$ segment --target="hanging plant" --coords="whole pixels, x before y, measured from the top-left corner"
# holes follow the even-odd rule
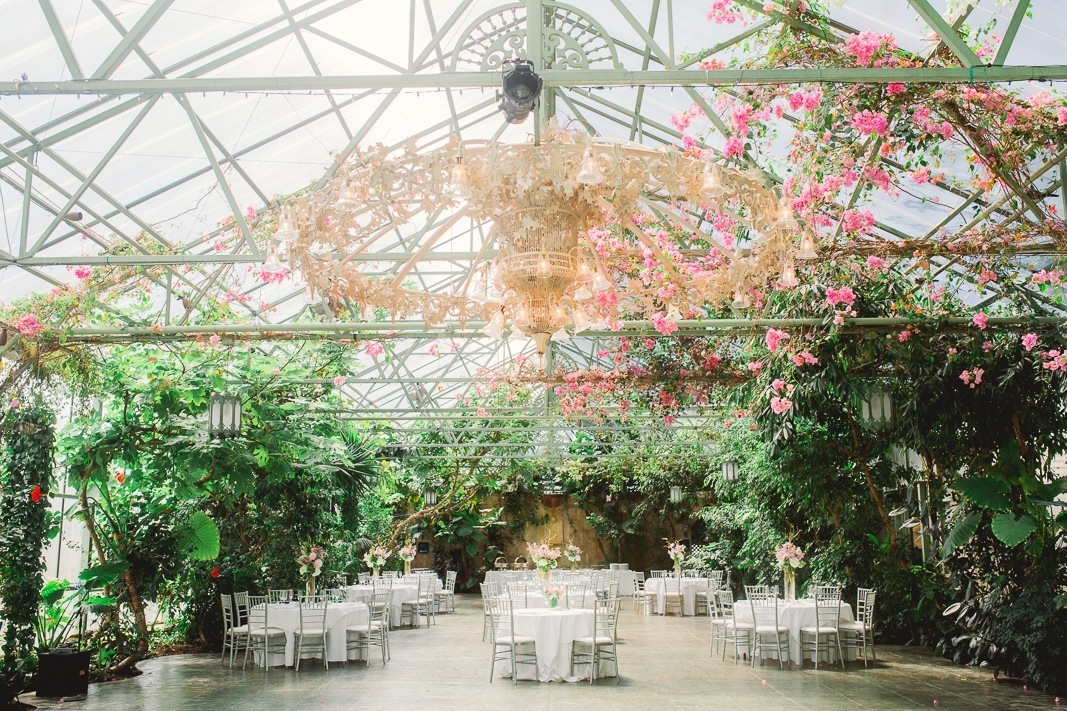
[[[0,469],[0,519],[5,523],[0,529],[0,599],[2,603],[2,616],[7,622],[3,646],[2,680],[16,693],[20,690],[26,677],[36,667],[35,627],[43,581],[43,544],[49,527],[50,511],[48,500],[52,476],[54,440],[53,414],[42,406],[11,409],[0,423],[0,434],[4,442],[3,465]]]

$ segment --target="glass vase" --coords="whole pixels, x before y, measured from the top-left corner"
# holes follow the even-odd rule
[[[404,560],[404,575],[406,576],[410,575],[411,567],[411,561]]]
[[[558,599],[556,598],[549,598],[548,603],[550,608],[553,608],[557,607],[558,603]]]
[[[305,592],[307,596],[315,595],[316,588],[315,579],[314,577],[310,577],[306,582]]]
[[[680,580],[682,577],[682,565],[681,561],[675,561],[675,566],[674,570],[675,578]]]
[[[794,601],[796,598],[796,584],[795,571],[788,563],[783,570],[784,595],[786,601]]]

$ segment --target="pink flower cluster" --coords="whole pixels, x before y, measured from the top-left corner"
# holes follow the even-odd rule
[[[707,14],[707,19],[719,24],[731,24],[743,20],[743,14],[735,8],[733,0],[713,0],[710,8]]]
[[[988,326],[988,315],[983,312],[981,312],[972,316],[972,322],[981,330],[985,330]]]
[[[822,91],[818,87],[809,91],[798,90],[789,95],[788,102],[791,109],[795,111],[802,109],[806,111],[813,111],[818,107],[822,100]]]
[[[869,135],[876,134],[883,137],[886,135],[889,125],[887,117],[881,113],[868,110],[864,110],[853,115],[851,122],[851,126],[863,135]]]
[[[818,364],[818,359],[807,350],[804,350],[792,356],[792,360],[797,367],[800,367],[806,364],[815,365],[813,364]]]
[[[770,404],[772,411],[776,414],[782,414],[792,409],[793,405],[792,401],[787,398],[775,396],[771,398]]]
[[[870,270],[876,270],[884,273],[887,269],[887,262],[883,259],[874,255],[869,255],[866,260],[866,267]]]
[[[874,227],[875,219],[873,213],[868,210],[845,210],[842,214],[841,223],[841,227],[844,232],[866,234]]]
[[[845,43],[845,51],[855,56],[860,65],[869,65],[877,54],[882,51],[891,52],[897,50],[897,44],[893,35],[876,33],[869,29],[857,34],[849,35]]]
[[[333,377],[332,382],[334,386],[339,388],[345,384],[347,380],[345,376],[341,375]]]
[[[559,548],[552,547],[545,543],[538,544],[530,543],[527,546],[527,552],[530,559],[538,568],[545,569],[555,568],[558,560],[562,554]]]
[[[1038,336],[1033,333],[1026,333],[1021,338],[1021,342],[1026,351],[1029,352],[1038,344]]]
[[[798,568],[802,567],[805,556],[804,552],[792,542],[786,541],[779,546],[775,552],[775,557],[779,565],[783,567],[787,565],[794,568]]]
[[[790,335],[783,331],[771,328],[767,332],[765,338],[766,344],[771,352],[777,352],[781,341],[789,339]]]
[[[271,283],[282,284],[289,276],[289,269],[284,269],[280,271],[272,271],[265,269],[260,269],[260,280],[264,283]]]
[[[28,313],[19,318],[13,325],[24,336],[35,337],[45,330],[43,325],[36,314],[32,313]]]
[[[978,368],[971,370],[964,370],[959,376],[962,381],[972,389],[973,389],[982,382],[982,377],[984,374],[984,369]]]
[[[374,341],[367,344],[364,352],[371,357],[376,357],[384,352],[384,346],[380,342]]]
[[[86,280],[90,278],[92,274],[92,269],[85,265],[78,265],[73,269],[74,276],[78,279],[82,280]]]
[[[855,300],[855,295],[853,291],[850,287],[846,286],[839,289],[827,288],[827,295],[826,299],[829,306],[835,307],[842,303],[851,308]]]
[[[663,335],[669,335],[677,330],[678,330],[678,324],[661,313],[657,312],[652,317],[651,321],[656,331]]]
[[[912,121],[920,127],[927,134],[940,136],[946,140],[950,139],[955,134],[951,124],[947,121],[937,122],[931,117],[931,111],[929,107],[921,106],[917,106],[912,116]]]
[[[744,153],[744,144],[742,139],[737,136],[730,136],[726,141],[723,152],[724,157],[728,158],[740,156]]]
[[[1044,269],[1032,275],[1031,280],[1031,284],[1038,285],[1047,283],[1052,284],[1057,284],[1061,283],[1064,274],[1064,270],[1054,270],[1050,272]]]
[[[1043,360],[1043,368],[1052,371],[1056,371],[1067,372],[1067,352],[1062,352],[1058,350],[1051,350],[1040,354]]]

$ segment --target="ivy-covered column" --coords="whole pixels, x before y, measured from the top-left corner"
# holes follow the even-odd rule
[[[49,525],[48,497],[53,469],[54,429],[52,412],[42,407],[25,407],[10,410],[0,423],[0,434],[4,445],[0,479],[0,599],[3,616],[7,623],[3,645],[3,680],[19,687],[22,674],[33,671],[36,665],[35,642],[35,625],[43,579],[43,544]]]

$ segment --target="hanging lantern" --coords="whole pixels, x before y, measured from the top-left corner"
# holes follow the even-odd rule
[[[240,435],[242,406],[240,397],[235,395],[213,394],[209,397],[208,416],[208,434],[210,438],[224,439],[235,438]]]
[[[882,431],[892,424],[892,406],[891,397],[888,391],[876,386],[869,390],[861,404],[861,420],[866,427],[873,431]]]
[[[438,495],[436,490],[431,484],[426,484],[422,494],[426,506],[435,506],[438,502]]]
[[[725,481],[730,482],[734,482],[738,479],[739,469],[738,461],[731,459],[724,461],[722,465],[722,476]]]
[[[681,503],[684,497],[684,493],[682,487],[675,485],[670,487],[669,493],[670,501],[675,504]]]

